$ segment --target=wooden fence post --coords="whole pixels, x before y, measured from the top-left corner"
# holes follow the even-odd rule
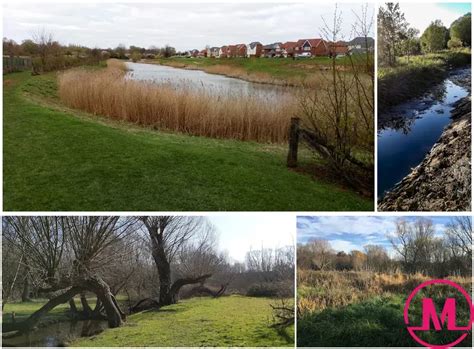
[[[287,167],[293,168],[297,166],[298,145],[299,143],[299,130],[300,118],[296,117],[291,117],[291,123],[289,131],[289,149],[287,159]]]

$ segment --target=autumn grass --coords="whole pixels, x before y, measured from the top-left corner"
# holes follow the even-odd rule
[[[298,270],[298,346],[378,346],[382,347],[397,346],[417,346],[408,334],[403,319],[403,310],[406,298],[414,288],[429,278],[420,274],[412,275],[398,273],[392,274],[365,272],[350,272]],[[425,295],[431,297],[442,307],[442,303],[451,290],[438,286],[425,289]],[[451,338],[454,334],[444,331],[438,333],[432,332],[425,333],[425,339],[430,340],[434,343]],[[448,278],[461,285],[470,293],[472,281],[468,278],[454,277]],[[414,312],[409,315],[417,322],[421,317],[421,310],[419,296],[415,300]],[[462,311],[458,314],[460,319],[466,318],[467,312]],[[472,340],[469,336],[463,343],[467,345]],[[458,304],[463,304],[460,299]]]
[[[135,127],[131,123],[81,112],[64,107],[57,94],[57,76],[53,73],[37,76],[26,73],[15,73],[4,76],[3,95],[3,198],[4,210],[9,211],[219,211],[225,210],[248,211],[326,211],[350,211],[373,210],[373,201],[359,196],[354,192],[342,189],[328,180],[308,176],[288,170],[286,166],[287,146],[189,136],[156,131],[143,127]],[[314,163],[315,158],[303,148],[300,159],[302,166]]]
[[[168,347],[198,347],[205,346],[232,347],[236,346],[251,347],[257,346],[288,347],[294,347],[294,326],[287,328],[284,335],[279,334],[271,325],[271,299],[239,296],[226,296],[215,299],[211,298],[194,298],[181,301],[177,304],[161,308],[159,311],[146,311],[129,316],[126,325],[120,328],[108,329],[96,336],[89,338],[81,338],[71,343],[72,346],[90,347],[115,346]]]
[[[219,96],[206,91],[197,91],[185,88],[177,90],[171,86],[124,79],[123,70],[123,63],[115,61],[107,70],[100,71],[80,70],[67,71],[59,75],[59,97],[64,104],[72,108],[140,125],[151,126],[156,129],[177,132],[190,135],[266,143],[283,143],[287,139],[290,117],[298,114],[296,97],[270,101],[243,95]]]

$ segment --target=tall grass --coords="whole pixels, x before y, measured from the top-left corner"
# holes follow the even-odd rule
[[[282,101],[272,101],[244,95],[217,96],[205,90],[200,91],[184,88],[179,90],[169,85],[158,85],[146,82],[133,81],[124,78],[124,62],[110,60],[108,69],[101,71],[72,70],[62,73],[59,77],[59,97],[69,107],[116,119],[165,130],[199,136],[271,143],[286,142],[290,118],[297,112],[297,98],[288,98]]]
[[[378,296],[394,294],[401,294],[407,297],[417,286],[430,278],[420,274],[413,274],[413,275],[398,273],[393,274],[366,272],[362,271],[358,272],[354,271],[341,272],[335,271],[318,271],[304,270],[300,269],[297,274],[298,282],[298,311],[300,315],[321,311],[327,308],[341,307],[356,303],[362,302]],[[471,279],[455,276],[450,276],[449,279],[459,284],[469,291],[471,283]]]

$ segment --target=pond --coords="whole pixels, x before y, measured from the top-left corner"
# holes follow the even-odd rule
[[[385,192],[390,190],[408,174],[412,168],[418,165],[440,137],[444,129],[451,121],[451,112],[454,103],[470,93],[465,84],[466,79],[470,80],[470,69],[462,69],[456,71],[431,91],[429,95],[422,98],[415,99],[392,108],[387,112],[379,115],[378,136],[378,198],[382,198]]]
[[[78,321],[63,321],[39,327],[39,328],[18,336],[7,338],[3,338],[2,342],[2,346],[27,347],[56,347],[65,346],[68,342],[80,337],[87,337],[95,335],[101,332],[108,327],[107,321],[99,320],[82,320]]]
[[[268,84],[254,83],[239,79],[227,77],[222,75],[211,74],[198,70],[194,70],[175,68],[161,65],[126,62],[127,66],[131,70],[127,73],[126,78],[130,79],[150,82],[158,84],[166,84],[181,89],[186,88],[200,92],[204,92],[222,96],[249,96],[271,101],[279,101],[294,95],[296,88]]]

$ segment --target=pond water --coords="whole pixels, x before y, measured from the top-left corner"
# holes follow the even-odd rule
[[[412,168],[418,165],[440,137],[445,127],[451,122],[450,113],[453,108],[453,103],[468,95],[468,91],[460,81],[465,81],[467,77],[470,81],[470,69],[463,69],[455,72],[443,82],[434,88],[428,96],[407,102],[390,109],[387,113],[379,115],[378,140],[378,197],[382,198],[385,192],[391,189],[408,174]]]
[[[2,346],[27,347],[56,347],[65,346],[67,342],[80,337],[87,337],[95,335],[101,332],[108,327],[107,321],[97,320],[81,320],[79,321],[64,321],[55,323],[40,327],[37,329],[21,335],[2,339]]]
[[[296,88],[267,84],[254,83],[238,79],[215,74],[211,74],[198,70],[191,70],[175,68],[161,65],[151,64],[136,63],[126,62],[127,65],[130,70],[127,74],[125,78],[150,82],[158,84],[166,84],[181,89],[185,88],[217,95],[222,96],[247,96],[256,97],[260,99],[274,101],[281,100],[292,96],[295,92]]]

